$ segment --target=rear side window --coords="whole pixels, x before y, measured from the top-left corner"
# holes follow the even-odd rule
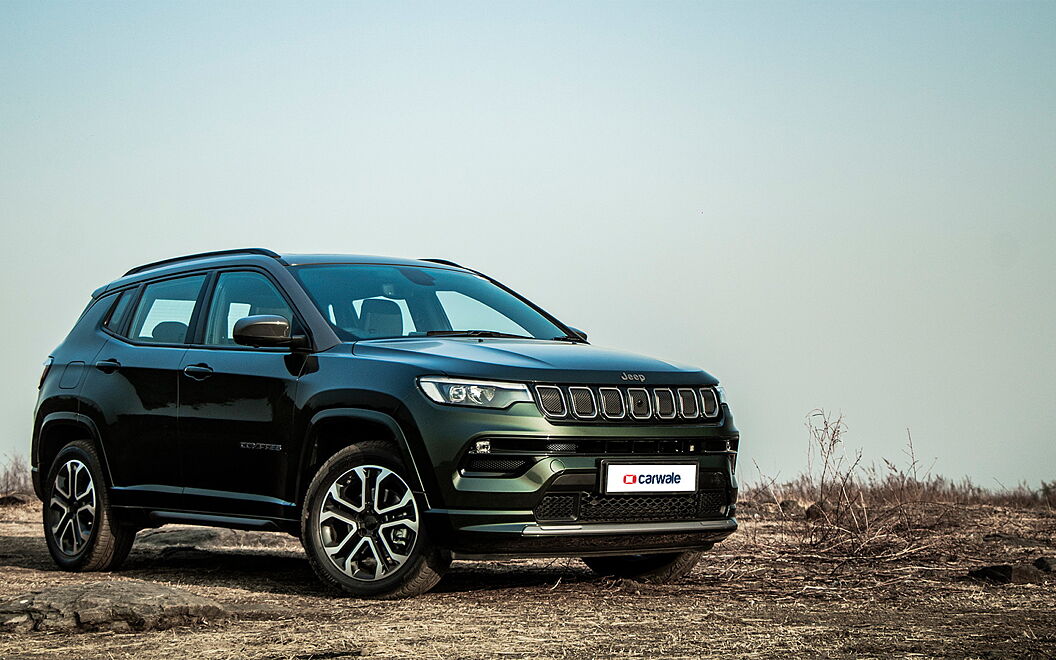
[[[196,302],[205,279],[205,275],[199,275],[148,284],[144,289],[142,296],[134,314],[130,331],[128,335],[132,340],[147,343],[170,344],[185,344]]]

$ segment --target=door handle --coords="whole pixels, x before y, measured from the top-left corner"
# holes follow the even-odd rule
[[[206,364],[197,364],[195,365],[188,365],[183,369],[183,373],[194,380],[205,380],[213,374],[213,370]]]
[[[94,367],[104,373],[110,374],[116,372],[121,366],[119,361],[113,358],[95,362]]]

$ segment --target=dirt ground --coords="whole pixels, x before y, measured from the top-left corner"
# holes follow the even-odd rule
[[[116,574],[71,574],[56,570],[47,553],[39,525],[39,505],[0,508],[0,601],[54,585],[133,579],[159,582],[214,599],[238,612],[234,618],[164,631],[132,633],[0,633],[0,658],[213,658],[296,659],[353,657],[406,658],[561,657],[565,658],[826,657],[1056,657],[1056,579],[1049,574],[1041,584],[988,584],[966,578],[967,570],[994,563],[1021,563],[1056,554],[1056,512],[958,506],[923,552],[891,559],[842,561],[812,555],[797,544],[779,514],[745,515],[739,533],[713,550],[688,578],[676,585],[654,586],[593,576],[577,559],[457,562],[434,592],[406,601],[365,601],[333,596],[316,583],[296,539],[282,535],[165,527],[162,532],[142,532],[124,568]]]

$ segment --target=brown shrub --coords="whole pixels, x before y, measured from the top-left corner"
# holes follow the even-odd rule
[[[842,416],[818,409],[809,413],[806,423],[810,438],[807,472],[784,484],[762,476],[759,482],[742,490],[745,500],[779,503],[794,500],[810,505],[816,503],[809,516],[780,514],[790,525],[795,537],[814,552],[846,557],[884,558],[914,554],[927,548],[949,509],[941,505],[979,504],[1023,508],[1050,508],[1056,505],[1056,483],[1043,482],[1039,489],[1033,490],[1022,484],[1013,489],[995,491],[977,486],[968,479],[950,480],[923,470],[915,454],[911,434],[907,431],[906,467],[885,459],[882,467],[861,465],[861,451],[847,455],[842,440],[847,428]]]
[[[26,493],[32,490],[30,471],[27,461],[21,456],[5,456],[6,462],[0,470],[0,494],[15,493]]]

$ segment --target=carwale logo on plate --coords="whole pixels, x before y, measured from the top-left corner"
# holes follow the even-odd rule
[[[609,464],[605,477],[605,493],[625,492],[694,492],[697,487],[697,464]]]

